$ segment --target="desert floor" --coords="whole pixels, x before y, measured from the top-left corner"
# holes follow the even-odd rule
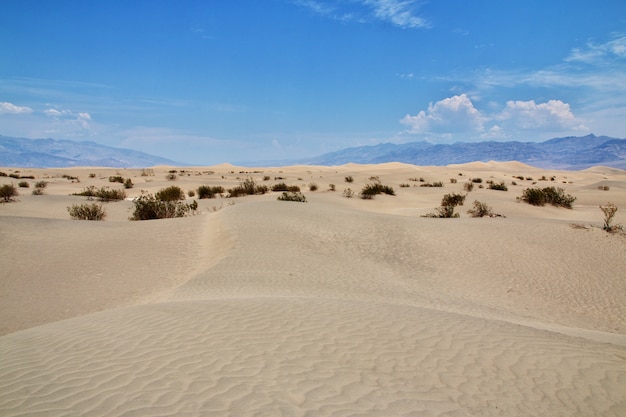
[[[512,162],[425,167],[400,164],[245,168],[229,166],[135,169],[87,168],[57,169],[0,168],[0,184],[26,182],[15,202],[0,204],[0,416],[626,416],[626,235],[602,231],[603,215],[598,206],[611,201],[619,207],[614,223],[626,224],[626,171],[603,167],[579,171],[546,170]],[[307,203],[277,201],[280,193],[199,200],[198,215],[175,219],[128,221],[134,206],[131,198],[176,184],[186,192],[204,185],[232,188],[248,177],[268,187],[279,182],[301,187]],[[103,205],[108,217],[102,222],[71,220],[67,207],[88,202],[86,197],[72,196],[90,186],[122,189],[122,184],[109,182],[109,176],[130,177],[135,187],[126,190],[128,199]],[[577,198],[572,209],[533,206],[516,200],[527,187],[560,187]],[[438,208],[444,194],[461,193],[472,178],[480,178],[453,220],[422,217]],[[376,178],[397,193],[363,201],[357,193]],[[505,217],[472,218],[467,212],[477,199]],[[509,191],[488,190],[486,181],[505,182]],[[37,181],[47,182],[43,195],[31,195]],[[420,187],[440,180],[444,187]],[[356,196],[345,198],[348,187]],[[175,181],[165,177],[175,171]]]

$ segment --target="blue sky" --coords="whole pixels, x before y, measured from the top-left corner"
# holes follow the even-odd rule
[[[348,147],[388,142],[401,143],[424,140],[437,143],[509,140],[539,141],[561,136],[595,134],[626,138],[626,2],[619,0],[546,0],[538,1],[434,0],[428,1],[390,0],[64,1],[3,0],[0,16],[0,135],[81,140],[139,150],[194,164],[303,158]]]

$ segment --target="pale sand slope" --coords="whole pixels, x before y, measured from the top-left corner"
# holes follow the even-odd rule
[[[417,168],[399,164],[376,166],[262,168],[252,175],[229,166],[195,169],[175,183],[187,190],[202,184],[231,186],[249,174],[261,183],[263,175],[283,176],[288,184],[318,183],[320,191],[306,193],[309,204],[278,202],[275,194],[228,200],[201,201],[202,214],[191,218],[146,222],[127,222],[131,202],[108,203],[109,221],[101,223],[70,221],[65,207],[82,199],[65,195],[83,189],[89,169],[69,171],[81,178],[80,185],[52,178],[46,196],[20,196],[20,202],[0,206],[0,253],[3,263],[0,315],[4,332],[25,329],[0,337],[0,415],[104,415],[329,416],[478,415],[623,416],[626,412],[626,238],[600,231],[602,215],[597,205],[610,200],[626,209],[626,172],[602,168],[578,172],[546,171],[512,163]],[[459,192],[470,176],[511,182],[511,176],[557,175],[555,182],[537,182],[537,186],[560,185],[578,198],[574,210],[529,206],[514,201],[532,181],[520,181],[507,192],[478,189],[469,194],[460,219],[427,219],[418,215],[434,211],[444,193]],[[358,191],[371,176],[379,176],[383,183],[394,187],[398,196],[379,196],[373,201],[340,197],[344,187]],[[464,212],[475,198],[486,202],[508,218],[470,219]],[[135,196],[141,188],[153,191],[172,184],[159,179],[168,169],[162,167],[148,183],[137,172],[123,171],[136,182]],[[399,188],[399,184],[423,175],[426,181],[445,181],[445,188]],[[105,186],[110,170],[101,169],[92,183]],[[235,201],[216,213],[208,208]],[[345,184],[344,175],[354,175],[355,183]],[[623,209],[615,222],[626,223]],[[610,185],[610,191],[597,190],[598,185]],[[332,182],[338,191],[325,191]]]

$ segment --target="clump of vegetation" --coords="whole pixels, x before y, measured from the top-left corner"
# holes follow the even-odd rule
[[[70,176],[70,175],[65,174],[61,176],[63,177],[62,178],[69,180],[72,182],[80,182],[79,178],[74,176]]]
[[[164,201],[151,194],[143,194],[133,201],[134,205],[134,210],[130,220],[149,220],[171,218],[184,217],[190,215],[195,214],[199,204],[194,200],[190,205],[179,200],[172,200]]]
[[[349,198],[355,197],[354,196],[354,191],[349,188],[345,189],[344,188],[343,195],[344,197]]]
[[[177,179],[176,171],[174,170],[175,171],[171,171],[165,176],[166,180],[171,181],[173,181]]]
[[[456,184],[457,183],[457,179],[455,178],[450,178],[450,181],[452,184]]]
[[[190,197],[194,197],[195,195],[195,191],[193,190],[189,190],[187,194]]]
[[[614,203],[610,203],[610,202],[605,205],[600,205],[599,207],[604,214],[604,221],[603,230],[610,232],[615,232],[619,230],[623,230],[623,225],[612,225],[613,219],[618,209],[618,208]]]
[[[467,211],[472,217],[505,217],[501,215],[493,212],[490,206],[489,207],[486,203],[475,200],[473,203],[473,208]]]
[[[495,182],[490,180],[489,182],[488,180],[488,189],[498,190],[503,191],[508,191],[508,187],[506,185],[504,181],[503,181],[499,183],[495,183]]]
[[[464,189],[466,192],[470,192],[473,191],[474,185],[474,183],[472,182],[467,182],[465,183],[464,184]]]
[[[336,187],[335,184],[329,184],[329,191],[336,191]]]
[[[312,183],[309,184],[309,190],[313,192],[317,190],[318,189],[318,185],[317,184],[312,182]]]
[[[94,173],[90,173],[89,176],[89,178],[96,178],[96,174]]]
[[[32,192],[32,195],[42,195],[44,194],[44,190],[47,186],[47,182],[42,180],[35,183],[35,187]]]
[[[473,178],[470,180],[474,183],[482,183],[482,178]]]
[[[18,184],[19,187],[22,188],[29,188],[30,186],[30,184],[26,181],[20,181]]]
[[[401,188],[409,188],[410,186],[410,184],[404,183],[400,183],[399,186]]]
[[[610,189],[610,187],[606,185],[602,185],[604,186],[598,186],[598,189],[604,191],[609,191]]]
[[[457,218],[461,216],[454,212],[455,207],[463,205],[466,196],[461,194],[451,193],[453,194],[446,194],[442,199],[440,207],[438,207],[436,213],[430,213],[422,217],[439,218]]]
[[[7,174],[4,172],[0,171],[0,177],[7,177]]]
[[[73,205],[67,209],[70,215],[73,219],[80,220],[85,220],[100,221],[105,219],[106,213],[101,204],[92,203],[92,204]]]
[[[81,196],[85,196],[89,199],[98,198],[99,201],[104,202],[117,201],[122,200],[126,198],[126,192],[123,190],[111,189],[108,187],[101,187],[100,189],[96,189],[95,186],[89,186],[81,192],[72,194],[73,195]]]
[[[274,184],[271,188],[272,191],[277,192],[291,191],[292,192],[299,192],[301,187],[297,186],[289,186],[283,182],[280,183]]]
[[[123,177],[118,175],[119,176],[110,176],[108,180],[113,183],[113,182],[117,182],[122,184],[124,183],[124,179]]]
[[[436,182],[430,183],[424,183],[420,184],[420,187],[443,187],[443,183],[440,181]]]
[[[225,191],[223,187],[221,186],[216,186],[210,187],[212,186],[201,185],[197,190],[198,198],[201,199],[207,199],[214,198],[218,195],[222,195]]]
[[[0,187],[0,198],[3,203],[14,201],[14,197],[18,196],[18,192],[16,187],[12,184],[5,184],[1,186]]]
[[[277,199],[281,201],[306,202],[306,198],[302,193],[298,192],[287,192],[287,191],[282,193]]]
[[[253,178],[249,178],[240,182],[239,186],[228,190],[229,194],[228,197],[238,197],[248,195],[264,194],[268,192],[269,188],[264,185],[257,185]]]
[[[184,192],[180,187],[176,186],[171,186],[166,188],[162,189],[155,194],[155,198],[162,201],[171,201],[184,200],[185,196]]]
[[[531,188],[524,190],[523,195],[519,198],[523,201],[535,206],[543,206],[546,204],[550,204],[557,207],[562,207],[571,209],[572,205],[576,198],[568,194],[566,194],[562,188],[548,187],[542,189],[538,188]]]
[[[361,191],[361,199],[372,199],[376,195],[383,193],[389,195],[395,195],[395,191],[392,187],[383,185],[377,182],[374,183],[366,184]]]
[[[124,188],[129,189],[133,188],[134,185],[131,179],[132,178],[127,178],[124,182]]]
[[[345,182],[350,183],[352,183],[354,180],[355,179],[351,176],[346,176],[345,178]]]

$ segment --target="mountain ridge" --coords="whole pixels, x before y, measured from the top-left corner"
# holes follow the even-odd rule
[[[160,165],[174,165],[181,166],[188,165],[176,161],[138,151],[101,145],[91,141],[77,141],[53,139],[49,138],[43,139],[35,139],[8,137],[0,135],[0,166],[9,166],[39,168],[53,168],[83,166],[99,166],[119,168],[127,168],[146,167]]]
[[[615,138],[591,134],[580,137],[571,136],[547,140],[543,142],[523,142],[519,141],[503,142],[492,141],[476,142],[459,142],[452,144],[433,144],[424,141],[401,144],[385,143],[369,146],[348,148],[306,159],[300,159],[298,163],[308,165],[342,165],[348,163],[371,164],[390,162],[399,162],[425,166],[431,165],[440,166],[473,162],[506,161],[516,161],[542,168],[578,170],[600,165],[622,169],[626,169],[626,139]]]

